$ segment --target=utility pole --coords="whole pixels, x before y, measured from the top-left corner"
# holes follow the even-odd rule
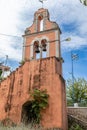
[[[72,50],[71,52],[71,58],[72,70],[72,81],[73,93],[73,103],[75,103],[74,96],[74,63],[73,65],[74,60],[77,60],[78,58],[78,54],[73,54]]]
[[[5,65],[7,65],[8,59],[8,55],[6,55]]]

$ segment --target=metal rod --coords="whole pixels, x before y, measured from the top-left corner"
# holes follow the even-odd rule
[[[72,93],[73,91],[72,97],[73,95],[73,103],[75,103],[75,99],[74,96],[75,92],[74,85],[74,60],[77,60],[78,58],[78,54],[73,54],[72,50],[71,53],[71,57],[72,69],[72,85],[73,89]]]
[[[73,94],[73,104],[74,102],[74,71],[73,66],[73,62],[74,58],[73,60],[73,54],[71,50],[71,57],[72,69],[72,83],[73,91],[71,92],[73,92],[72,96]]]

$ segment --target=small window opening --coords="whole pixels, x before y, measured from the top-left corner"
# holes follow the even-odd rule
[[[40,31],[43,31],[43,18],[40,22]]]
[[[43,31],[44,28],[43,23],[43,16],[41,14],[38,18],[38,27],[39,31]]]

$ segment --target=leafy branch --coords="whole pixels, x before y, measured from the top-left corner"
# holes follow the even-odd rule
[[[44,90],[34,89],[32,93],[31,91],[31,100],[32,104],[31,113],[33,113],[33,121],[36,123],[40,123],[41,117],[41,110],[46,109],[46,108],[48,105],[48,99],[49,95],[48,95],[46,90]]]

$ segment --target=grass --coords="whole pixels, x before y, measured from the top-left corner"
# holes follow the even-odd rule
[[[6,126],[2,126],[4,125],[0,124],[0,130],[42,130],[42,127],[35,126],[31,126],[31,125],[26,126],[22,124],[18,126],[12,127]]]

